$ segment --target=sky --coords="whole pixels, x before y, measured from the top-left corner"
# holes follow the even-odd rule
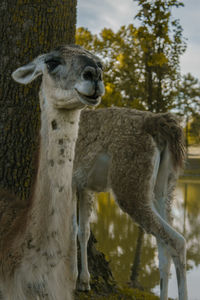
[[[93,33],[98,33],[105,27],[113,29],[115,32],[123,25],[127,25],[134,22],[134,17],[137,12],[137,4],[132,0],[78,0],[77,27],[81,27],[82,26],[88,28]],[[183,34],[187,39],[187,50],[181,57],[180,63],[181,67],[181,73],[185,74],[189,72],[200,80],[200,0],[183,0],[185,6],[177,9],[173,8],[173,17],[180,19],[180,23],[183,28]]]

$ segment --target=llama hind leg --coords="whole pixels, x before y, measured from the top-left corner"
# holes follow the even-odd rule
[[[162,257],[167,257],[167,252],[172,257],[176,270],[179,296],[179,300],[188,300],[187,295],[186,272],[186,243],[184,237],[173,229],[156,211],[155,209],[152,209],[152,214],[151,221],[153,226],[151,226],[151,232],[156,238],[160,247]],[[165,285],[169,280],[165,278],[168,268],[167,259],[165,262],[163,259],[163,264],[161,264],[161,277],[164,269],[163,275],[163,279],[165,279]],[[164,297],[164,290],[167,289],[163,287],[163,293],[161,289],[161,294]],[[147,230],[150,228],[148,227],[145,229]],[[161,299],[167,299],[166,297]]]
[[[78,290],[87,291],[91,290],[90,289],[90,276],[88,268],[87,246],[90,234],[90,217],[92,208],[93,198],[94,196],[92,192],[85,191],[81,191],[80,193],[79,191],[79,221],[78,238],[80,243],[81,255],[81,270],[77,287]]]
[[[170,266],[170,258],[172,258],[175,265],[177,276],[178,289],[179,295],[179,300],[187,300],[186,268],[186,243],[184,237],[177,232],[170,226],[168,222],[170,218],[170,212],[168,195],[169,193],[169,177],[172,170],[172,164],[171,157],[167,146],[162,154],[162,158],[160,162],[155,184],[152,182],[154,187],[155,199],[154,203],[151,208],[151,214],[152,225],[150,230],[152,234],[154,234],[157,240],[159,253],[159,265],[161,281],[161,300],[168,300],[168,282]]]
[[[155,206],[157,211],[160,215],[166,222],[170,222],[170,207],[168,196],[169,198],[169,175],[171,171],[172,165],[170,154],[167,147],[163,152],[161,161],[160,162],[159,168],[156,180],[155,188],[154,193],[155,191]],[[168,300],[168,285],[170,270],[171,262],[171,258],[167,249],[164,244],[157,239],[158,250],[159,258],[160,283],[160,300]]]
[[[154,167],[149,184],[149,190],[144,194],[143,192],[143,198],[140,203],[140,211],[138,208],[137,212],[133,209],[131,213],[127,211],[140,226],[143,227],[146,232],[153,234],[156,238],[160,247],[160,255],[166,258],[166,266],[163,273],[163,278],[165,278],[165,282],[168,282],[167,272],[169,261],[167,251],[174,262],[177,274],[178,289],[179,295],[179,300],[187,300],[186,267],[186,243],[184,237],[180,234],[168,224],[166,220],[159,214],[155,207],[157,201],[154,199],[156,182],[159,168],[160,164],[160,154],[158,150],[157,150],[153,158],[152,165]],[[160,266],[164,266],[163,262]],[[164,295],[164,292],[161,293]]]
[[[150,200],[151,205],[144,207],[143,218],[142,222],[145,229],[156,237],[159,247],[160,265],[161,277],[162,281],[161,298],[163,300],[167,299],[168,273],[170,262],[169,255],[173,260],[176,270],[179,296],[179,300],[187,300],[186,268],[186,243],[184,237],[171,227],[166,220],[167,219],[166,202],[166,195],[167,195],[170,169],[170,157],[169,152],[166,146],[162,159],[159,164],[159,169],[154,168],[152,179],[152,192],[149,194],[153,196],[155,192],[155,199],[154,203]],[[155,162],[160,160],[158,155],[156,155]],[[157,171],[156,182],[155,181],[155,175]],[[155,205],[157,206],[157,210],[155,209]],[[164,284],[166,285],[164,288]]]
[[[158,251],[159,259],[159,263],[160,281],[160,299],[163,300],[168,300],[168,286],[170,270],[171,262],[171,258],[167,249],[164,244],[162,244],[157,238]]]
[[[162,259],[160,266],[161,270],[161,279],[165,282],[166,286],[161,291],[161,299],[166,300],[167,290],[168,276],[167,278],[169,263],[169,258],[168,253],[173,260],[176,269],[177,277],[179,300],[187,300],[187,294],[186,271],[186,243],[184,237],[171,227],[158,213],[154,207],[150,205],[143,206],[142,214],[140,214],[139,219],[135,218],[133,213],[133,218],[140,224],[147,233],[153,234],[156,238],[160,247],[160,252],[159,254]]]

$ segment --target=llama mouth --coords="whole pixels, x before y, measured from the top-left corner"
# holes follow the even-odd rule
[[[85,95],[81,93],[76,89],[76,91],[78,95],[81,102],[87,105],[97,105],[100,101],[100,96],[96,94],[89,96]]]

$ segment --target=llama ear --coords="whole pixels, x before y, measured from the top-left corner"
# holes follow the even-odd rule
[[[15,70],[12,74],[12,78],[17,82],[25,85],[33,81],[34,80],[43,73],[45,57],[45,55],[42,55],[38,57],[31,62]]]

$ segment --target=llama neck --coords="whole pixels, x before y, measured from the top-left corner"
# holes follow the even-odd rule
[[[28,232],[31,233],[31,238],[39,243],[47,239],[49,244],[49,236],[55,235],[59,236],[57,239],[66,243],[66,237],[64,237],[65,230],[70,225],[67,223],[71,216],[69,214],[71,210],[70,208],[72,204],[71,187],[72,176],[75,145],[77,139],[80,110],[58,110],[45,104],[42,108],[41,121],[41,142],[39,163],[39,167],[36,182],[30,221]]]

